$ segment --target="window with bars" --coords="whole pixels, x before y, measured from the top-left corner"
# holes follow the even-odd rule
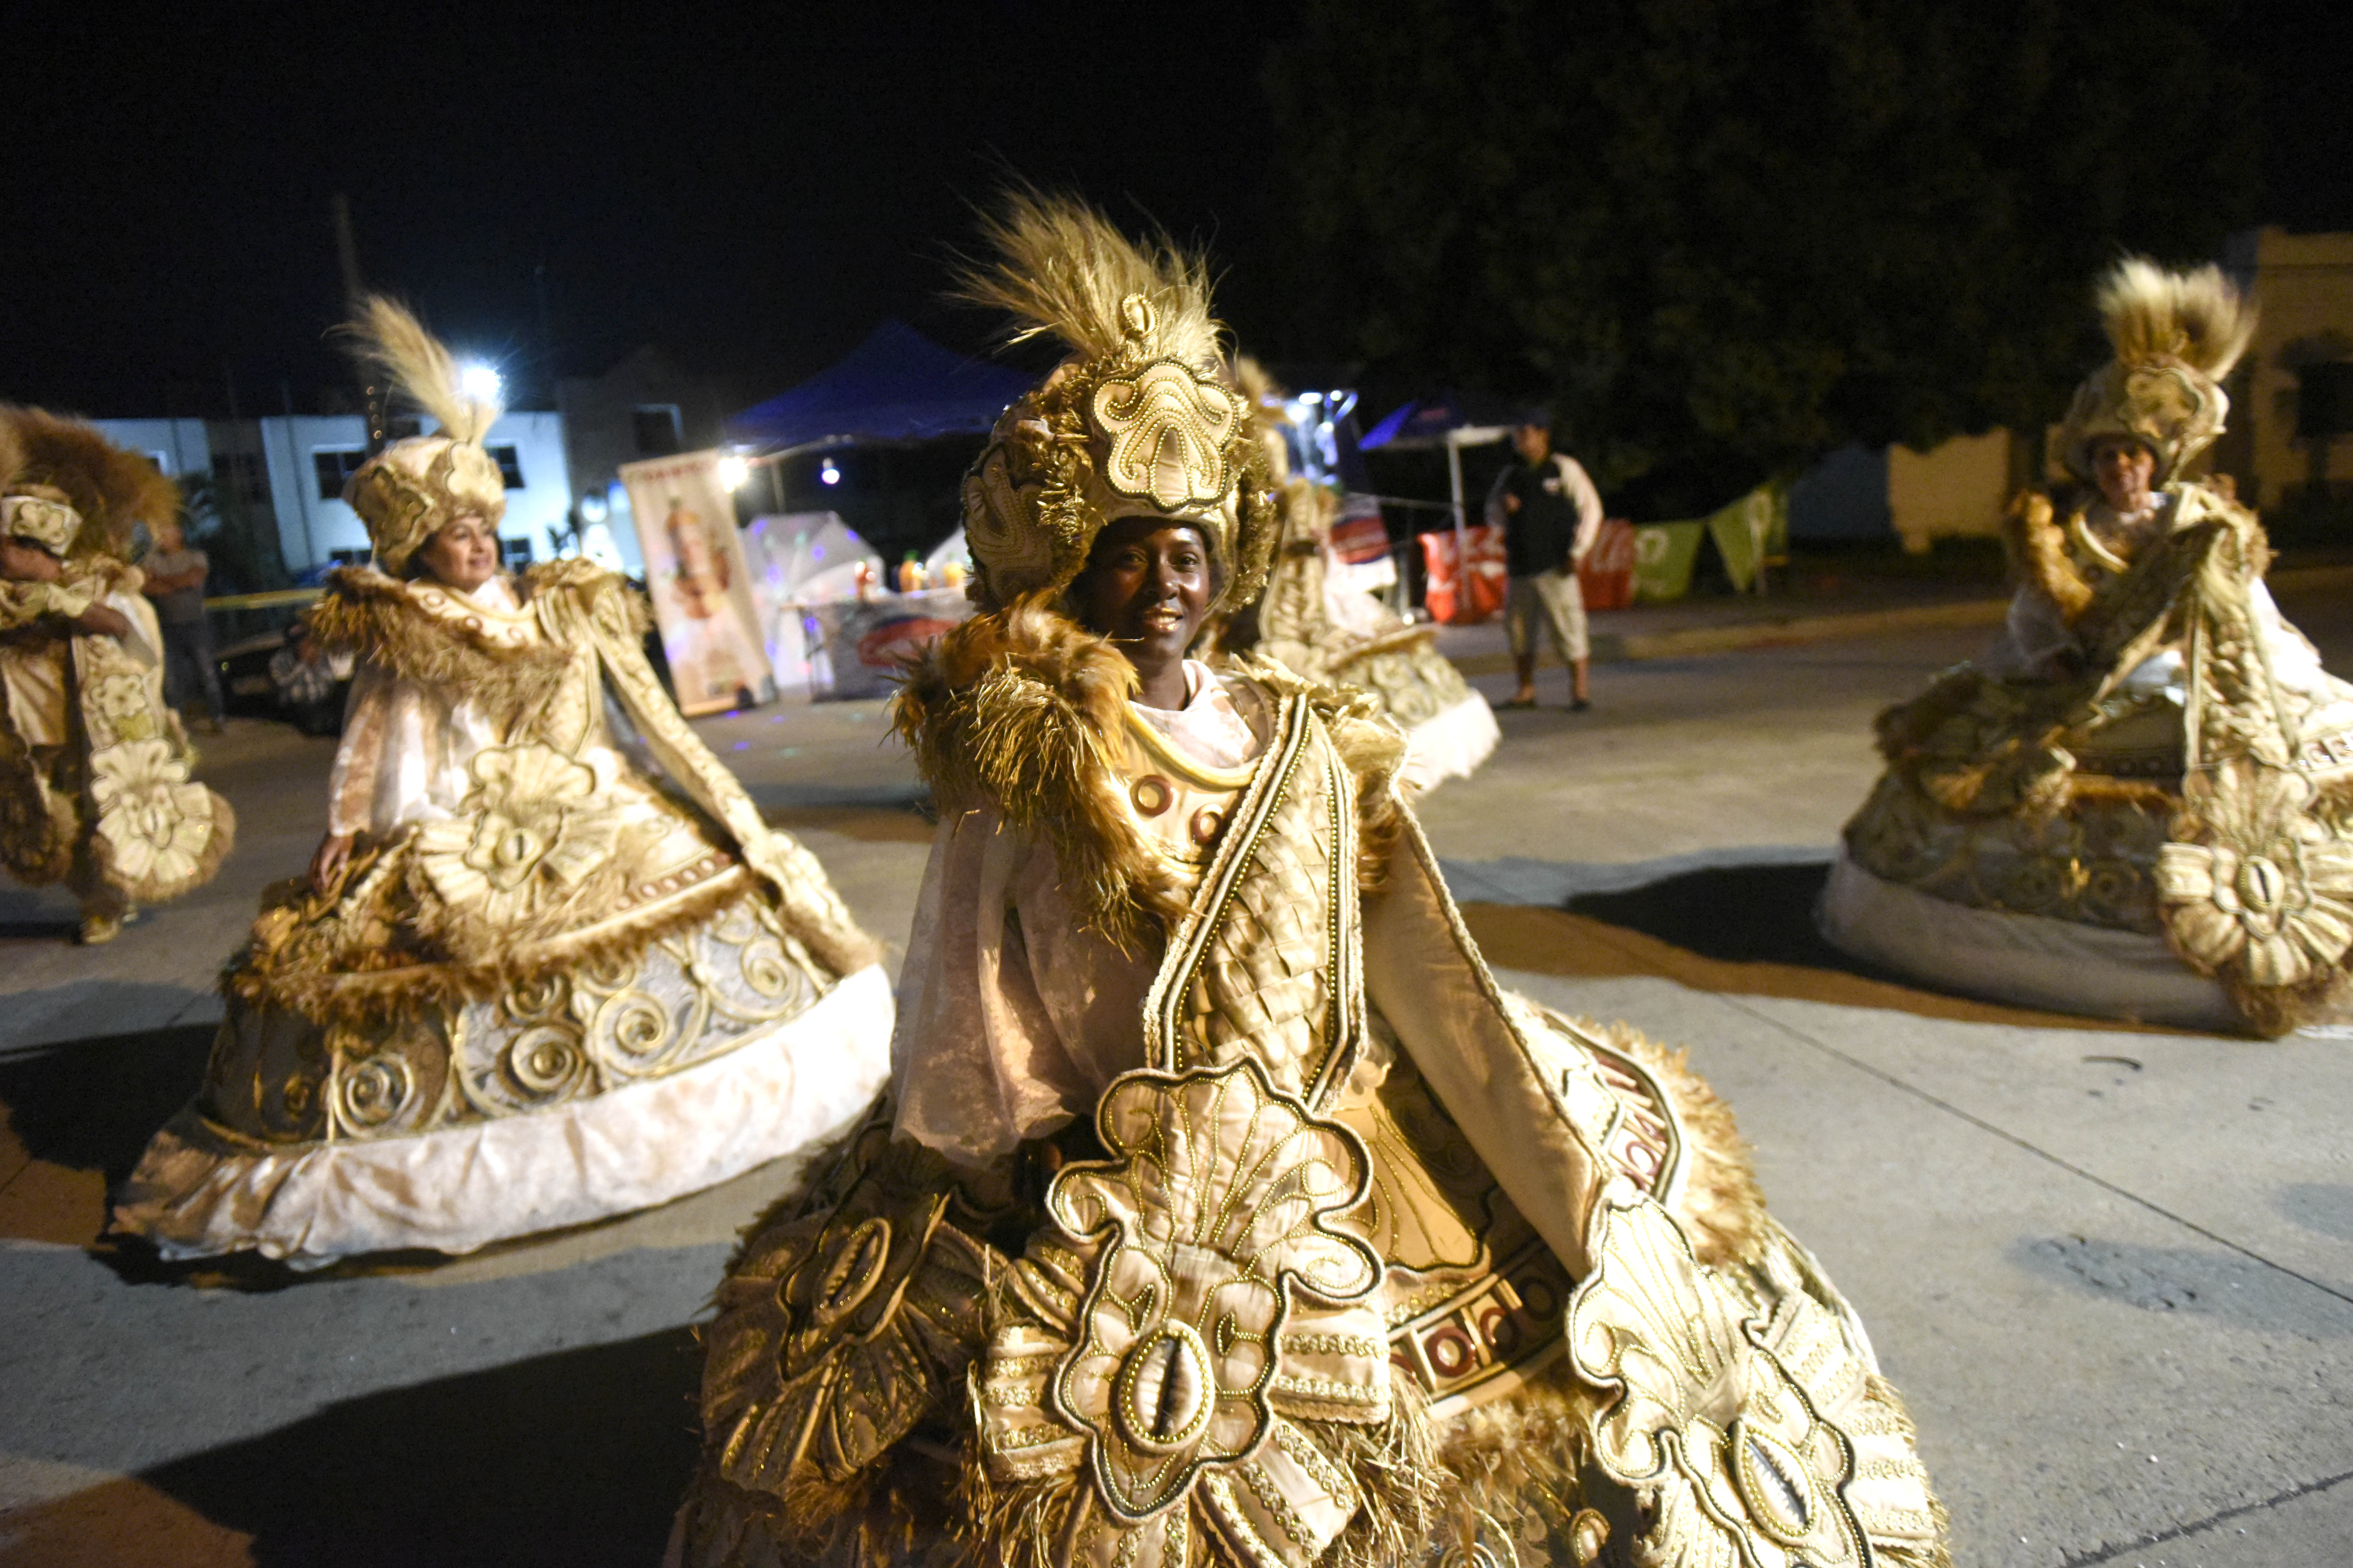
[[[676,405],[638,405],[631,414],[633,442],[638,457],[659,457],[675,455],[682,449],[681,410]]]
[[[313,458],[319,499],[331,500],[341,499],[345,482],[365,462],[367,455],[364,448],[314,448]]]
[[[2310,363],[2299,369],[2296,405],[2296,435],[2299,439],[2327,438],[2353,432],[2353,361]]]

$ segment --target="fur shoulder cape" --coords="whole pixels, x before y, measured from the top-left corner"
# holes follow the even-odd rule
[[[1052,846],[1071,896],[1091,925],[1123,942],[1143,934],[1148,921],[1172,922],[1183,914],[1187,890],[1146,841],[1126,810],[1119,766],[1124,752],[1125,705],[1135,688],[1133,668],[1108,640],[1081,629],[1038,594],[959,626],[910,668],[892,711],[896,731],[909,743],[944,810],[992,806],[1012,826]],[[1237,671],[1280,700],[1305,693],[1356,779],[1365,868],[1375,872],[1403,825],[1394,780],[1404,761],[1405,739],[1366,699],[1301,679],[1269,661],[1250,661]]]
[[[368,567],[349,567],[328,574],[325,594],[306,614],[315,639],[328,652],[348,652],[406,679],[460,689],[487,710],[502,715],[522,713],[550,700],[572,664],[566,648],[543,642],[522,647],[503,647],[452,616],[436,614],[417,603],[412,584]],[[567,594],[579,599],[590,624],[625,637],[641,637],[649,622],[643,605],[624,580],[587,562],[560,561],[533,565],[524,573],[521,596],[526,605],[546,594]]]
[[[2069,555],[2067,532],[2073,518],[2061,519],[2048,495],[2031,490],[2018,495],[2005,515],[2004,541],[2014,576],[2039,588],[2059,607],[2067,625],[2076,624],[2094,603],[2095,587]],[[2259,577],[2267,567],[2271,552],[2253,512],[2196,481],[2178,481],[2163,488],[2175,495],[2175,528],[2216,519],[2250,538],[2253,546],[2246,553]]]

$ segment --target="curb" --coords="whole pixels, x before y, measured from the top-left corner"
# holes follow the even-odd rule
[[[1591,639],[1593,661],[1609,663],[1684,658],[1801,645],[1840,637],[1883,635],[1906,631],[1999,625],[2005,619],[2010,600],[1999,598],[1867,611],[1796,616],[1654,633],[1596,633]],[[2283,568],[2266,578],[2276,592],[2353,591],[2353,564]],[[1453,660],[1465,676],[1507,673],[1514,667],[1509,653],[1482,653]],[[1557,658],[1547,642],[1539,658],[1539,667],[1557,668]]]

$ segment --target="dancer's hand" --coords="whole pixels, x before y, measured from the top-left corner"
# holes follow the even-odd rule
[[[329,893],[342,875],[348,862],[353,841],[353,835],[331,833],[322,837],[311,864],[309,875],[312,890],[322,897]]]
[[[85,635],[95,634],[120,637],[132,634],[132,623],[122,614],[106,605],[94,604],[69,623],[75,632]]]

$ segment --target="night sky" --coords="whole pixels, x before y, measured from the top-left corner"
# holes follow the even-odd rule
[[[642,26],[564,7],[516,15],[414,6],[380,24],[352,7],[54,7],[10,25],[5,152],[0,153],[0,396],[100,416],[227,413],[304,407],[345,378],[322,333],[342,313],[329,202],[348,192],[365,280],[413,301],[459,348],[498,359],[527,395],[554,374],[591,373],[650,341],[750,403],[822,366],[893,313],[965,350],[980,348],[987,323],[940,301],[948,252],[1008,171],[1086,193],[1124,220],[1155,219],[1238,269],[1282,243],[1260,68],[1293,11],[1281,4],[888,7],[643,7]],[[2266,212],[2292,226],[2353,228],[2353,127],[2338,6],[2250,7],[2236,31],[2265,88]],[[1238,274],[1222,302],[1242,333],[1282,301]]]

